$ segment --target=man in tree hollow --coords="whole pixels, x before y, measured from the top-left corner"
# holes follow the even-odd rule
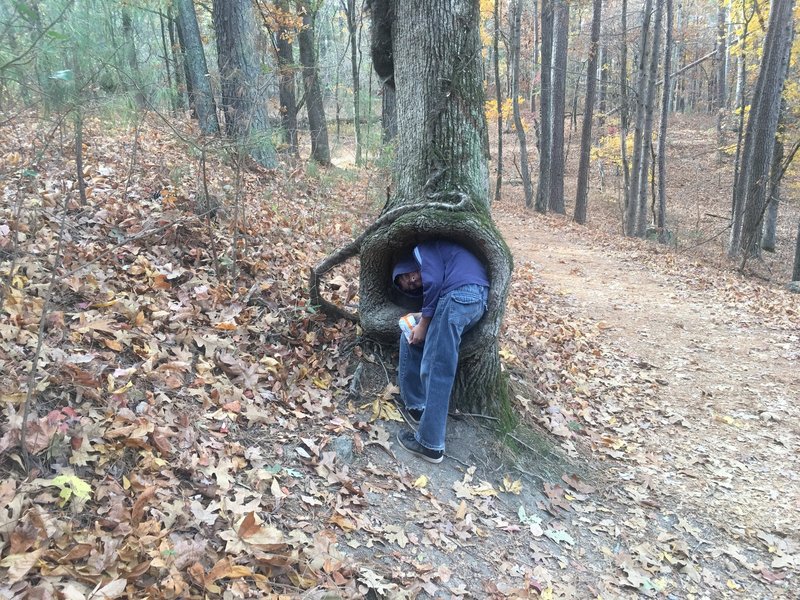
[[[411,330],[409,337],[401,334],[398,377],[401,399],[400,411],[406,421],[417,432],[405,431],[398,433],[397,440],[404,449],[432,463],[440,463],[444,456],[446,424],[449,401],[457,369],[461,336],[479,321],[487,307],[489,282],[485,267],[478,258],[462,246],[448,240],[430,240],[417,245],[410,254],[401,258],[393,268],[393,281],[400,290],[409,295],[422,295],[422,307],[418,322]]]

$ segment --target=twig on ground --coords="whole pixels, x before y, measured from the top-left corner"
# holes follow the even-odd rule
[[[464,417],[468,417],[485,419],[495,421],[501,421],[498,417],[474,413],[463,413],[459,412],[454,414],[455,416]]]

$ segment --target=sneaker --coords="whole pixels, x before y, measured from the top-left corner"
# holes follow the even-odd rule
[[[407,451],[431,463],[439,463],[443,461],[444,451],[431,450],[423,446],[416,440],[413,432],[407,431],[397,433],[397,441]]]
[[[423,410],[415,409],[407,409],[402,399],[395,399],[395,405],[398,411],[409,426],[413,428],[416,431],[419,425],[420,420],[422,416]]]

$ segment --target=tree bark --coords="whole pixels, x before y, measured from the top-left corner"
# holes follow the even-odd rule
[[[537,75],[540,71],[539,60],[539,21],[538,0],[533,0],[532,5],[533,36],[532,59],[532,71],[530,99],[530,110],[532,114],[536,114],[536,85]]]
[[[500,12],[499,8],[500,0],[494,0],[494,11],[493,15],[494,23],[493,46],[493,62],[494,72],[495,92],[497,111],[497,153],[495,162],[496,174],[494,201],[498,202],[501,196],[503,159],[503,144],[502,95],[500,73],[499,46],[500,30]]]
[[[469,248],[487,264],[491,282],[488,311],[476,327],[464,336],[459,357],[459,368],[451,401],[453,406],[464,411],[498,414],[507,404],[507,393],[500,372],[498,338],[511,272],[511,255],[489,215],[488,149],[479,30],[479,4],[477,0],[413,0],[394,3],[395,16],[392,33],[398,121],[397,156],[394,176],[396,193],[389,199],[376,229],[359,245],[361,258],[360,317],[365,336],[395,343],[399,336],[396,320],[406,311],[398,305],[391,283],[391,269],[398,255],[426,238],[449,238]]]
[[[228,136],[237,140],[245,153],[262,166],[270,168],[277,166],[275,150],[271,138],[271,128],[267,113],[265,84],[256,44],[257,27],[254,10],[250,0],[215,0],[213,7],[213,18],[217,39],[218,63],[222,86],[222,102]]]
[[[146,100],[142,88],[143,82],[140,71],[133,29],[133,25],[129,7],[122,7],[122,21],[123,37],[125,41],[125,54],[130,72],[129,76],[133,93],[134,99],[138,108],[143,109],[146,105]]]
[[[645,0],[643,11],[639,48],[638,74],[636,98],[636,117],[632,157],[630,186],[626,200],[625,225],[625,234],[633,237],[636,233],[638,200],[642,183],[641,173],[644,139],[644,125],[645,119],[648,64],[647,60],[650,34],[650,15],[652,7],[652,0]]]
[[[793,28],[792,12],[794,0],[776,0],[772,3],[764,51],[750,113],[743,151],[742,166],[736,185],[737,206],[743,206],[739,244],[730,248],[731,253],[741,252],[747,255],[758,255],[761,231],[761,221],[769,187],[770,171],[778,121],[781,96],[788,66]]]
[[[527,208],[533,207],[534,202],[532,185],[528,161],[527,142],[526,134],[524,129],[519,106],[519,75],[522,0],[516,0],[512,6],[513,14],[512,47],[511,51],[512,87],[511,93],[513,113],[520,151],[520,170],[523,183],[525,202]]]
[[[650,179],[650,159],[652,152],[652,136],[655,102],[655,92],[658,69],[662,18],[664,2],[658,1],[656,5],[648,76],[647,81],[647,92],[645,100],[645,120],[643,130],[642,156],[640,166],[640,182],[635,236],[640,237],[645,237],[647,225],[647,192]]]
[[[219,123],[217,118],[216,107],[198,25],[192,0],[176,0],[177,12],[177,23],[179,28],[184,57],[185,72],[189,83],[190,97],[190,102],[197,116],[201,132],[207,136],[219,133]]]
[[[800,281],[800,219],[798,223],[795,248],[795,253],[792,276],[792,281]]]
[[[395,89],[384,83],[382,93],[382,114],[383,142],[391,142],[397,134],[397,123],[396,104]]]
[[[658,208],[656,216],[656,225],[659,243],[667,243],[669,239],[666,223],[666,141],[671,92],[671,79],[670,74],[673,45],[673,5],[672,0],[666,0],[666,36],[664,54],[664,76],[662,92],[662,100],[658,144]]]
[[[288,154],[294,156],[298,155],[297,118],[297,110],[295,80],[295,68],[292,39],[293,34],[286,27],[282,19],[275,36],[277,53],[279,88],[279,99],[284,142]],[[285,0],[278,5],[285,13],[290,13],[289,2]]]
[[[726,8],[723,4],[718,5],[717,26],[717,51],[715,55],[716,65],[716,99],[717,121],[717,130],[721,147],[722,145],[722,121],[727,99],[727,28],[726,21],[727,17]]]
[[[355,160],[356,164],[361,164],[362,160],[362,143],[360,125],[360,86],[358,56],[357,33],[358,24],[357,17],[356,0],[342,0],[346,15],[350,50],[351,68],[351,76],[353,95],[354,130],[355,144]]]
[[[552,88],[552,118],[550,195],[548,202],[549,209],[560,214],[565,214],[564,185],[564,128],[566,97],[566,79],[569,25],[569,4],[564,0],[555,0],[553,4],[554,10],[554,38]]]
[[[739,115],[737,131],[737,141],[733,177],[734,183],[731,202],[731,218],[732,224],[729,239],[729,254],[735,253],[732,248],[738,247],[738,243],[741,220],[741,207],[738,203],[737,189],[735,183],[739,180],[740,166],[745,127],[745,81],[747,57],[746,44],[750,21],[754,14],[754,9],[748,17],[743,4],[742,11],[743,28],[739,40],[740,52],[738,58],[738,67],[736,93],[736,108]]]
[[[628,197],[630,185],[630,172],[627,151],[628,117],[628,101],[627,40],[627,0],[622,0],[621,9],[621,28],[623,33],[621,42],[620,61],[620,87],[619,91],[620,95],[620,149],[623,177],[623,196],[626,202]]]
[[[552,115],[552,65],[553,43],[553,0],[541,0],[541,88],[540,109],[541,131],[539,165],[539,176],[535,204],[535,209],[539,212],[543,213],[547,212],[550,195],[553,120]]]
[[[316,50],[314,39],[315,20],[316,14],[311,7],[310,2],[300,0],[297,5],[303,16],[303,27],[298,34],[298,41],[300,53],[300,58],[303,69],[303,77],[306,100],[306,107],[309,124],[312,151],[311,155],[313,160],[320,164],[327,165],[331,164],[327,126],[318,72]]]
[[[588,188],[593,116],[596,89],[602,0],[593,0],[593,10],[591,30],[591,42],[589,52],[589,59],[587,71],[587,85],[582,124],[580,157],[579,164],[574,220],[581,224],[586,223],[588,199]]]
[[[771,182],[761,244],[761,249],[771,252],[775,251],[777,222],[781,191],[780,181],[779,176],[784,153],[784,146],[779,133],[776,138],[771,168]]]
[[[170,105],[172,115],[176,117],[177,107],[178,91],[173,84],[172,69],[171,67],[170,54],[168,50],[166,38],[166,16],[162,13],[158,12],[161,37],[164,64],[167,80],[167,87],[169,91]]]

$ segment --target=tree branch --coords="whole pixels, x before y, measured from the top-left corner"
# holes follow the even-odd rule
[[[437,199],[447,195],[454,195],[460,198],[458,203],[439,202],[426,202],[400,206],[386,212],[377,219],[353,241],[335,251],[311,269],[309,281],[309,293],[311,304],[320,306],[324,313],[335,318],[344,318],[354,322],[359,320],[358,314],[347,311],[322,298],[320,290],[321,276],[336,266],[359,254],[364,240],[375,231],[391,223],[404,214],[424,209],[455,211],[460,210],[467,204],[470,196],[461,192],[439,192],[426,195],[430,199]]]

